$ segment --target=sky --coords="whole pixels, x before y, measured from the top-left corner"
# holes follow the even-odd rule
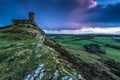
[[[68,30],[68,33],[70,30],[74,30],[91,29],[91,28],[95,30],[98,29],[99,29],[98,31],[100,31],[103,29],[110,30],[108,29],[115,29],[115,30],[120,27],[120,0],[0,0],[1,5],[0,6],[0,26],[4,26],[7,25],[12,24],[12,19],[27,19],[28,17],[28,12],[34,12],[36,16],[36,23],[43,29],[47,32],[52,31]],[[120,32],[120,31],[116,31],[119,32]],[[109,32],[111,31],[107,31]]]

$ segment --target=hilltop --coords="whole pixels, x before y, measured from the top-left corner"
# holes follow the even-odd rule
[[[49,46],[44,44],[48,39],[47,38],[42,30],[37,28],[38,27],[33,24],[20,24],[16,25],[13,25],[6,27],[0,29],[0,70],[1,74],[0,75],[0,80],[30,80],[34,78],[35,79],[40,79],[44,80],[49,79],[55,80],[53,79],[66,79],[73,78],[78,79],[82,78],[79,72],[76,71],[73,67],[67,60],[63,59],[65,57],[62,57],[61,52],[60,52],[53,48]],[[58,46],[57,43],[54,42],[50,40],[50,44],[54,44],[54,45],[62,50],[61,46]]]
[[[27,23],[23,23],[15,24],[8,26],[0,28],[0,76],[0,80],[120,80],[120,74],[119,76],[120,70],[120,63],[110,60],[106,59],[104,61],[101,57],[94,54],[90,54],[89,52],[83,51],[80,50],[62,46],[56,42],[48,38],[42,29],[39,28],[35,23],[31,22],[28,21]]]

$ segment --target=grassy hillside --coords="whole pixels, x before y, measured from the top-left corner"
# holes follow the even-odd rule
[[[53,40],[54,40],[60,44],[64,46],[72,48],[77,49],[84,51],[85,51],[85,48],[82,46],[89,44],[95,43],[100,45],[101,47],[102,48],[106,50],[106,54],[102,55],[99,55],[105,58],[109,58],[114,60],[118,62],[120,62],[120,59],[117,57],[120,57],[120,50],[112,48],[106,47],[103,45],[108,44],[119,46],[120,46],[120,42],[115,41],[114,37],[97,37],[95,36],[91,37],[85,36],[87,37],[83,36],[80,36],[76,35],[78,36],[74,35],[48,35],[48,37],[52,39]]]
[[[81,39],[82,41],[77,40],[79,39],[78,37],[70,36],[49,36],[51,39],[48,38],[41,29],[38,29],[37,25],[31,24],[20,24],[18,25],[12,25],[2,28],[0,28],[0,74],[0,80],[120,80],[120,74],[119,76],[120,68],[120,64],[117,62],[107,59],[104,60],[101,56],[103,55],[100,55],[100,56],[86,52],[83,46],[84,45],[91,43],[97,43],[94,41]],[[108,58],[112,56],[109,55],[113,53],[108,53],[110,54],[106,54],[102,57],[104,57],[108,56]],[[111,62],[114,65],[116,66],[111,66]],[[99,43],[103,48],[103,44]],[[116,55],[118,55],[117,53],[116,51]],[[57,41],[58,43],[54,42]],[[53,39],[55,40],[50,40]]]
[[[42,33],[44,32],[40,30],[34,27],[37,27],[32,24],[22,24],[18,25],[12,25],[5,28],[0,29],[0,73],[0,80],[38,80],[59,80],[73,79],[82,79],[82,75],[65,60],[58,56],[61,56],[59,52],[48,46],[44,45],[44,39],[40,38],[42,37],[45,38],[45,34]],[[24,26],[28,25],[30,28]]]

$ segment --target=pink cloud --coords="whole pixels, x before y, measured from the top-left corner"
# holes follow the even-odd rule
[[[97,6],[97,2],[92,0],[88,0],[90,1],[90,6],[87,7],[89,8],[93,8]]]
[[[71,29],[72,27],[76,29],[77,27],[78,29],[82,27],[86,27],[90,26],[91,23],[88,22],[84,23],[84,21],[90,16],[94,14],[85,14],[85,11],[91,8],[93,8],[97,6],[97,2],[93,0],[77,0],[77,1],[79,4],[79,6],[70,13],[69,18],[67,23],[67,27],[68,25]]]

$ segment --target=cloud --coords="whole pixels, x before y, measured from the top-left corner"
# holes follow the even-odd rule
[[[88,22],[84,23],[82,22],[85,21],[87,19],[88,19],[89,16],[91,16],[91,14],[86,14],[85,12],[88,10],[97,6],[97,2],[93,0],[77,0],[77,1],[79,5],[78,4],[77,8],[73,9],[69,14],[69,16],[68,14],[69,18],[66,24],[66,26],[67,26],[71,27],[69,28],[74,27],[75,29],[80,28],[84,26],[89,26],[89,23]],[[92,14],[94,14],[93,12]]]
[[[115,22],[119,22],[120,20],[120,14],[119,16],[120,12],[120,4],[116,4],[115,6],[113,5],[108,5],[108,6],[104,8],[103,5],[95,7],[95,8],[87,10],[85,13],[85,14],[89,14],[88,15],[93,13],[94,14],[90,16],[85,20],[87,21],[88,20],[90,22],[107,22],[105,23],[109,22],[114,23]]]
[[[27,14],[30,10],[31,11],[35,12],[36,16],[36,22],[41,28],[48,29],[53,29],[51,30],[60,29],[79,29],[83,27],[89,27],[89,26],[93,27],[93,26],[95,27],[96,25],[102,27],[100,26],[105,26],[107,25],[111,27],[111,26],[115,26],[120,25],[120,0],[7,0],[9,1],[4,0],[0,0],[1,5],[0,6],[0,22],[1,20],[0,24],[6,25],[11,24],[11,20],[14,18],[18,18],[22,19],[27,18]],[[113,25],[108,25],[111,24]]]
[[[90,0],[90,4],[91,3],[89,7],[87,8],[92,8],[96,7],[98,3],[96,1]]]
[[[92,7],[92,4],[91,7],[93,8],[89,8],[83,9],[83,10],[79,8],[71,13],[71,16],[69,16],[70,19],[69,20],[67,24],[69,24],[66,26],[69,26],[71,28],[72,25],[72,28],[77,29],[81,28],[82,27],[90,27],[88,26],[95,27],[101,27],[99,26],[103,27],[102,26],[106,27],[119,26],[120,24],[120,3],[114,5],[110,4],[106,7],[103,6],[105,5],[100,5],[94,1],[92,1],[94,6],[95,4],[98,6]]]
[[[111,27],[109,28],[84,28],[77,30],[43,30],[48,34],[120,34],[120,27],[113,27],[115,28]]]

